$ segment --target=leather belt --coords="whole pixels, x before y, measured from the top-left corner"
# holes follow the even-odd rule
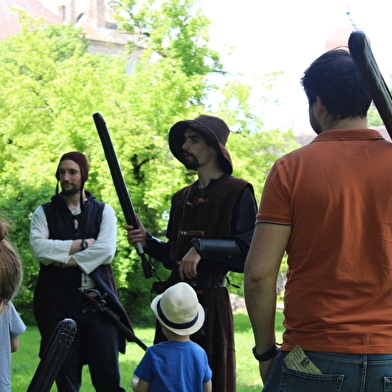
[[[184,230],[180,230],[179,233],[181,235],[195,237],[204,237],[204,231],[190,230],[186,231]]]
[[[226,286],[226,275],[222,275],[218,277],[217,277],[207,274],[203,275],[198,275],[188,281],[187,281],[190,285],[196,289],[217,288],[227,287]]]

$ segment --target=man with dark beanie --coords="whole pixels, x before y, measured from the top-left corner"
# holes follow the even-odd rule
[[[124,227],[128,232],[128,240],[131,245],[141,242],[147,254],[163,262],[164,266],[173,271],[162,290],[181,281],[187,282],[195,289],[200,303],[206,310],[206,320],[201,332],[191,335],[191,339],[201,345],[206,351],[213,374],[212,379],[212,392],[236,392],[236,372],[233,317],[228,292],[226,286],[226,275],[229,271],[242,272],[254,229],[257,208],[252,186],[247,181],[231,176],[233,169],[230,155],[225,146],[230,130],[224,121],[216,116],[201,115],[195,119],[177,122],[171,129],[169,135],[169,146],[174,156],[189,169],[197,171],[198,179],[193,184],[180,190],[173,195],[170,218],[166,234],[168,242],[161,241],[151,236],[140,223],[137,231],[131,226]],[[165,340],[161,328],[157,326],[155,344]]]
[[[77,334],[56,380],[58,392],[76,392],[80,390],[83,364],[89,365],[92,382],[97,392],[121,392],[126,390],[120,386],[118,352],[125,352],[125,336],[101,313],[89,310],[89,300],[83,293],[83,289],[90,290],[91,295],[106,294],[105,300],[109,308],[119,315],[121,320],[128,328],[132,327],[125,311],[118,300],[111,263],[116,249],[116,218],[114,210],[106,203],[96,201],[94,196],[83,187],[88,178],[88,164],[85,156],[78,152],[68,152],[61,157],[56,173],[57,184],[56,193],[49,202],[38,207],[32,216],[31,222],[30,241],[33,256],[40,261],[40,271],[34,295],[34,314],[42,337],[40,351],[41,358],[56,325],[65,318],[71,318],[77,322]],[[62,191],[58,193],[60,183]]]

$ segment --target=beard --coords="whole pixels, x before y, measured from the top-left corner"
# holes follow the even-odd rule
[[[189,170],[197,170],[197,169],[199,166],[200,165],[198,159],[193,155],[188,153],[184,153],[184,166]]]
[[[65,196],[72,196],[76,194],[81,191],[80,187],[76,186],[76,185],[69,189],[64,189],[63,184],[62,186],[62,194]]]

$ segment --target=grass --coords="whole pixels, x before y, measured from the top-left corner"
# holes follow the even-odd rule
[[[247,313],[234,313],[237,370],[237,392],[242,392],[261,391],[262,385],[258,370],[258,363],[253,357],[251,350],[254,344],[253,334]],[[26,392],[38,365],[39,361],[38,355],[40,336],[37,327],[28,327],[25,333],[20,336],[20,346],[18,351],[12,354],[12,392]],[[125,355],[120,354],[120,364],[122,380],[122,384],[126,391],[131,391],[131,382],[133,371],[141,359],[145,352],[135,343],[128,343]],[[139,328],[135,327],[135,335],[148,346],[152,345],[154,334],[154,328]],[[86,392],[95,392],[90,380],[88,368],[85,366],[83,372],[83,381],[81,391]],[[282,312],[278,310],[276,326],[277,341],[280,342],[283,331],[282,322]],[[50,392],[56,392],[57,389],[54,384]]]

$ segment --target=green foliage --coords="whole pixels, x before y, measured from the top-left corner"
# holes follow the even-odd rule
[[[384,124],[378,111],[373,101],[372,101],[371,105],[367,114],[367,120],[368,124],[367,124],[370,128],[378,126],[383,126]],[[391,87],[388,87],[391,93],[392,93],[392,91]],[[390,74],[390,81],[392,80],[392,76]]]
[[[167,141],[168,129],[178,121],[208,112],[205,98],[214,87],[210,79],[212,74],[221,73],[223,68],[216,52],[208,48],[208,21],[194,6],[194,1],[175,1],[160,2],[160,8],[150,1],[127,16],[129,31],[133,29],[146,40],[146,49],[131,75],[126,73],[128,59],[124,56],[112,57],[92,54],[87,51],[86,41],[80,30],[65,25],[45,26],[21,12],[22,32],[0,42],[0,119],[0,209],[2,216],[13,221],[12,239],[18,247],[24,263],[24,285],[15,303],[27,324],[33,323],[32,298],[40,264],[32,258],[29,243],[29,218],[37,206],[48,201],[55,190],[56,181],[54,176],[60,156],[69,151],[79,151],[87,155],[90,167],[87,188],[100,200],[107,202],[115,209],[118,219],[117,253],[113,262],[120,298],[133,321],[149,321],[151,316],[149,309],[151,280],[144,279],[138,254],[128,245],[124,229],[125,221],[92,116],[97,111],[105,117],[124,177],[134,205],[145,226],[154,236],[164,239],[171,196],[174,192],[195,179],[194,173],[189,173],[171,154]],[[255,107],[249,103],[254,88],[230,79],[221,92],[222,99],[216,114],[226,120],[233,132],[228,143],[234,164],[234,175],[247,179],[254,185],[257,198],[259,198],[266,175],[275,158],[295,147],[291,132],[263,131],[259,102]],[[164,281],[168,273],[159,263],[154,262],[158,276]],[[242,274],[234,274],[229,279],[242,287]],[[263,83],[269,86],[277,75],[268,75]],[[122,4],[131,10],[135,2],[129,1]]]
[[[179,67],[189,77],[196,75],[204,76],[212,72],[219,72],[223,69],[219,59],[219,54],[208,47],[209,38],[208,29],[211,23],[195,5],[198,1],[192,0],[166,0],[159,2],[155,0],[147,0],[138,7],[134,0],[123,0],[118,10],[118,15],[124,29],[132,34],[136,34],[142,38],[146,44],[145,57],[149,58],[154,52],[160,59],[167,59],[173,65],[173,69]]]
[[[373,102],[372,103],[368,112],[367,117],[368,127],[372,127],[381,126],[383,125],[383,122]]]

